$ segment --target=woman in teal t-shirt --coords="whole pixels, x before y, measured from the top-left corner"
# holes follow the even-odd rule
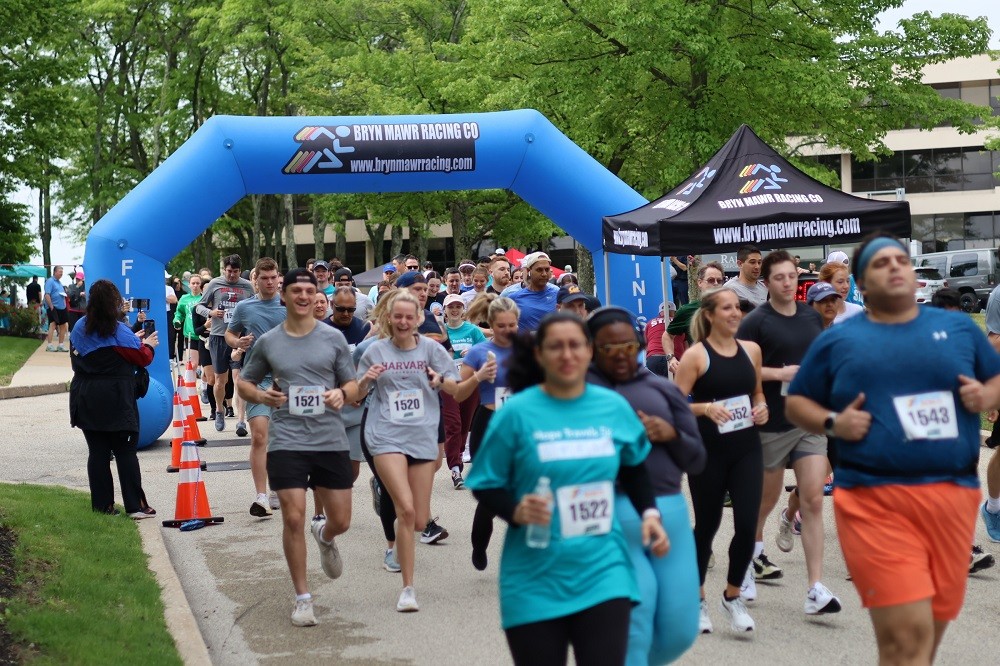
[[[584,382],[593,351],[589,333],[581,320],[571,314],[555,313],[542,319],[535,338],[518,338],[507,378],[516,393],[492,418],[467,483],[481,503],[509,523],[500,566],[500,615],[514,663],[565,664],[570,643],[578,664],[621,664],[625,658],[631,607],[639,598],[625,538],[614,512],[614,488],[617,480],[642,516],[643,539],[658,556],[669,549],[647,470],[642,463],[651,448],[644,427],[626,401],[614,392]],[[528,525],[547,525],[548,546],[540,548],[527,545]],[[550,480],[553,504],[548,497],[533,493],[542,477]]]

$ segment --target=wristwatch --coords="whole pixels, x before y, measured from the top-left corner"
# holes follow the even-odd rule
[[[668,362],[674,358],[674,354],[666,354],[665,357],[666,361]]]
[[[838,413],[834,412],[830,412],[825,419],[823,423],[824,430],[827,437],[835,437],[834,429],[835,423]]]

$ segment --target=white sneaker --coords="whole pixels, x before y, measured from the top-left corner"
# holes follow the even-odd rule
[[[275,491],[270,491],[268,499],[271,510],[274,511],[280,510],[280,501]]]
[[[52,344],[48,344],[46,347],[46,351],[49,352],[57,352],[56,347]]]
[[[841,604],[838,598],[832,594],[832,592],[821,583],[817,582],[812,587],[807,594],[804,606],[806,615],[817,615],[829,613],[838,613],[841,609]]]
[[[740,589],[740,597],[745,601],[752,602],[757,600],[757,589],[755,580],[753,564],[751,563],[748,569]]]
[[[313,600],[311,598],[302,600],[296,600],[294,608],[291,617],[292,624],[299,627],[314,626],[317,624],[313,609]]]
[[[258,493],[248,512],[253,516],[259,518],[263,518],[272,516],[267,500],[267,496],[262,493]]]
[[[755,624],[748,612],[741,597],[738,597],[730,601],[723,596],[720,603],[722,610],[729,615],[732,631],[741,633],[752,632],[755,628]]]
[[[398,600],[396,608],[397,612],[415,612],[420,610],[415,597],[415,590],[411,585],[403,588]]]
[[[471,455],[469,443],[467,442],[463,451],[462,457],[462,461],[465,465],[471,462]]]
[[[330,579],[336,579],[340,577],[343,571],[343,562],[338,549],[335,543],[335,539],[331,539],[329,543],[323,541],[322,537],[322,533],[327,520],[325,516],[321,516],[313,519],[311,523],[311,530],[319,548],[321,564],[324,572]]]
[[[713,626],[710,618],[708,615],[708,607],[706,599],[702,599],[700,603],[699,633],[704,634],[713,633]]]
[[[794,544],[791,521],[786,517],[786,510],[781,510],[779,528],[776,538],[776,544],[782,552],[791,552]]]

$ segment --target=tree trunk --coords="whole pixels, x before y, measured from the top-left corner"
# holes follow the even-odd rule
[[[254,262],[261,257],[261,217],[262,195],[251,195],[252,213],[253,217],[252,221],[253,227],[252,231],[251,252],[251,256]]]
[[[374,223],[372,220],[372,213],[370,207],[366,212],[365,228],[373,249],[373,254],[375,265],[381,265],[385,262],[384,251],[384,234],[388,223]]]
[[[335,241],[335,254],[337,258],[343,262],[346,262],[347,248],[347,237],[346,233],[347,215],[346,210],[343,214],[343,220],[334,223]]]
[[[589,294],[594,293],[595,283],[595,278],[593,262],[593,256],[589,250],[581,244],[577,243],[575,248],[576,260],[575,273],[579,281],[579,285],[582,291]],[[603,295],[598,293],[598,297],[603,300]]]
[[[426,260],[428,255],[428,238],[423,225],[416,220],[412,216],[408,216],[409,236],[410,241],[409,248],[409,252],[417,257],[422,261]]]
[[[294,195],[283,195],[284,205],[284,221],[286,264],[288,269],[298,268],[296,247],[294,235],[295,218],[294,213]]]
[[[51,276],[51,212],[50,187],[47,168],[42,183],[39,189],[39,236],[41,241],[42,257],[43,263],[46,269],[47,275]]]
[[[401,226],[397,224],[392,224],[390,231],[390,257],[394,257],[402,252],[403,238],[403,231]]]
[[[312,226],[314,246],[313,256],[317,259],[325,259],[325,246],[324,239],[327,222],[319,206],[315,197],[314,197],[311,203],[311,208]]]
[[[459,201],[454,201],[450,204],[451,214],[451,224],[455,255],[454,262],[455,265],[464,258],[469,258],[471,251],[471,245],[468,233],[467,203]]]

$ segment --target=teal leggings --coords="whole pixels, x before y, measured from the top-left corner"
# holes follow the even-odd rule
[[[656,503],[662,517],[662,522],[670,541],[670,552],[663,558],[655,557],[642,546],[641,520],[628,498],[620,493],[616,497],[616,512],[624,532],[633,564],[642,601],[632,610],[626,665],[631,666],[644,666],[669,663],[679,658],[694,642],[697,637],[700,607],[699,581],[694,540],[686,502],[681,494],[657,497]]]

